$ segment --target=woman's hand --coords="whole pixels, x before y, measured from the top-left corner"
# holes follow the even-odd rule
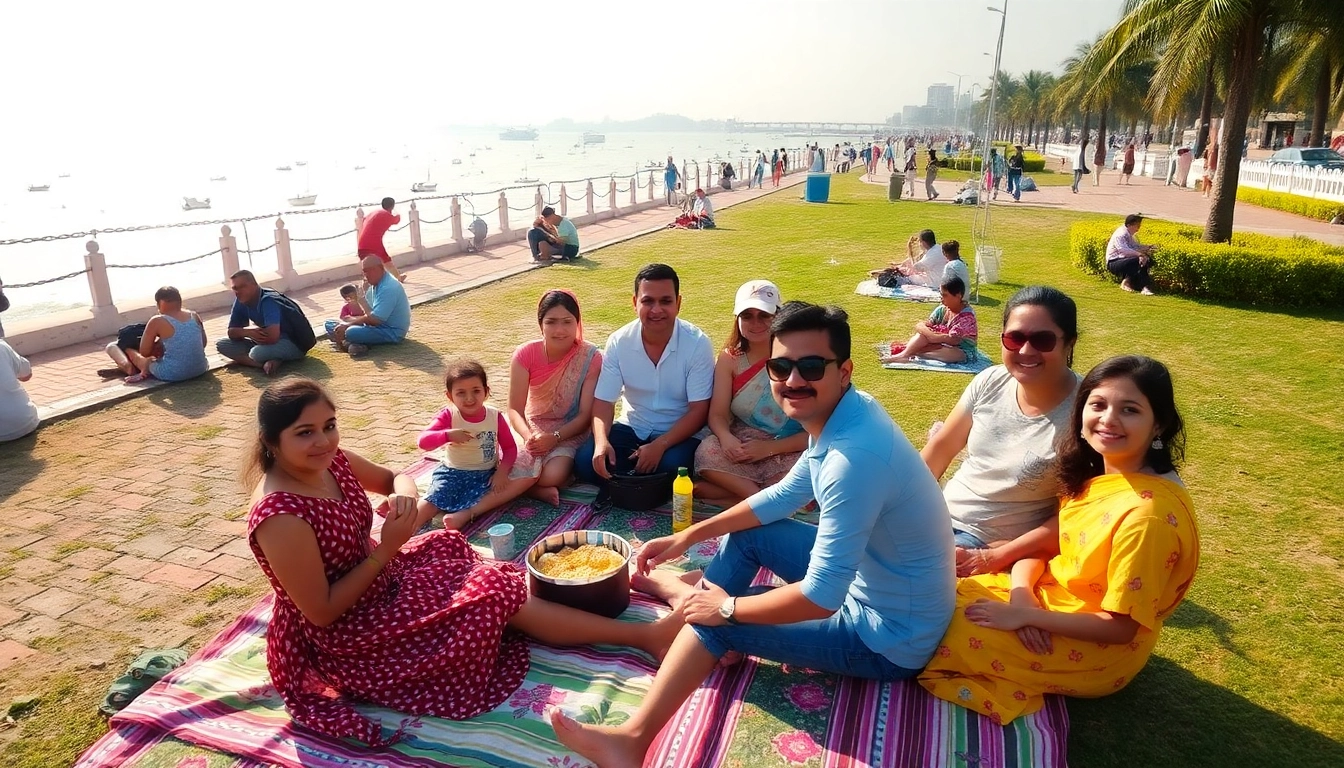
[[[1009,631],[1015,631],[1027,625],[1029,614],[1023,607],[1010,604],[982,598],[967,606],[964,612],[967,619],[978,626]]]
[[[1027,625],[1017,630],[1016,634],[1028,651],[1040,655],[1050,655],[1053,651],[1052,637],[1049,632],[1038,627]],[[1021,588],[1011,589],[1009,603],[1020,608],[1036,609],[1040,607],[1038,602],[1032,590]]]
[[[735,462],[741,463],[746,461],[742,452],[743,442],[730,435],[725,438],[720,438],[720,445],[725,455],[730,459]]]
[[[415,500],[410,497],[394,494],[387,499],[389,508],[381,530],[381,543],[393,551],[399,550],[409,539],[416,529],[417,516]]]
[[[470,432],[464,429],[450,429],[445,433],[449,443],[462,443],[469,442],[474,439],[474,435]]]
[[[712,627],[724,625],[728,622],[719,612],[720,607],[729,596],[723,589],[707,581],[702,580],[700,589],[686,598],[683,603],[681,609],[684,621],[689,624]]]
[[[498,465],[491,476],[489,493],[495,494],[502,493],[508,482],[509,469]]]
[[[741,443],[740,452],[744,458],[737,460],[744,463],[755,463],[761,461],[774,455],[774,447],[771,440],[749,440]]]
[[[981,574],[996,573],[1002,570],[994,549],[990,548],[967,548],[958,547],[955,549],[956,569],[957,577],[964,577]]]
[[[683,543],[674,535],[654,539],[643,544],[637,553],[636,562],[637,569],[640,574],[647,575],[651,570],[659,565],[676,559],[684,555],[687,545]]]

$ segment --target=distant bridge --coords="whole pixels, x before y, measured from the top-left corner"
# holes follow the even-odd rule
[[[898,130],[895,126],[880,122],[846,121],[810,122],[786,121],[750,121],[728,120],[728,128],[750,132],[795,132],[817,134],[858,134],[889,133]]]

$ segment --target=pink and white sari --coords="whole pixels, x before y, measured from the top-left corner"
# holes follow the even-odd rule
[[[515,351],[512,359],[528,371],[528,394],[523,416],[534,433],[551,434],[578,415],[581,394],[586,381],[595,380],[600,372],[602,355],[596,346],[583,340],[581,331],[570,351],[553,363],[547,360],[544,340],[539,339],[523,343]],[[579,445],[589,436],[586,431],[561,442],[547,454],[539,456],[531,453],[521,446],[512,477],[537,477],[548,460],[557,457],[574,458]]]

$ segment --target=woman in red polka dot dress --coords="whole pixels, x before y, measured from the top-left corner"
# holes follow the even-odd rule
[[[525,634],[551,645],[605,644],[630,645],[660,658],[681,625],[674,616],[650,624],[613,621],[529,596],[520,567],[481,559],[458,531],[436,531],[406,543],[424,521],[417,519],[418,494],[413,480],[374,464],[352,452],[340,450],[334,402],[318,383],[305,379],[289,379],[266,388],[258,403],[259,436],[249,475],[259,476],[248,521],[250,547],[277,595],[267,639],[268,668],[273,682],[295,722],[331,737],[353,737],[373,746],[388,744],[400,735],[359,714],[351,703],[368,702],[410,714],[467,719],[498,706],[519,687],[530,665]],[[370,537],[373,513],[366,491],[388,496],[389,510],[377,545]]]

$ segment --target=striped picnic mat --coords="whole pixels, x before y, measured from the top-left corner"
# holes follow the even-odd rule
[[[83,755],[76,768],[260,768],[271,764],[291,768],[407,768],[425,766],[536,768],[577,768],[588,764],[556,742],[544,714],[553,706],[585,721],[616,724],[628,718],[648,691],[655,669],[650,656],[619,647],[557,648],[533,643],[531,670],[519,690],[497,709],[468,721],[410,717],[371,706],[362,710],[390,731],[406,724],[406,739],[390,748],[375,750],[350,742],[328,739],[293,726],[267,676],[264,653],[271,598],[267,596],[184,665],[111,721],[112,731]],[[731,667],[718,669],[681,709],[652,748],[646,765],[662,768],[709,768],[713,766],[815,766],[819,768],[963,768],[1065,766],[1068,716],[1060,698],[1050,697],[1044,710],[1001,728],[969,711],[930,696],[914,682],[882,684],[749,659]],[[650,512],[592,511],[592,489],[567,490],[560,510],[526,498],[483,517],[466,532],[475,545],[488,544],[483,530],[499,521],[514,523],[521,557],[526,543],[560,529],[598,528],[643,541],[671,531],[667,508]],[[668,610],[659,603],[636,595],[623,619],[648,620]],[[681,567],[702,567],[718,548],[712,540],[695,547]],[[434,464],[424,462],[411,470],[422,477]]]

